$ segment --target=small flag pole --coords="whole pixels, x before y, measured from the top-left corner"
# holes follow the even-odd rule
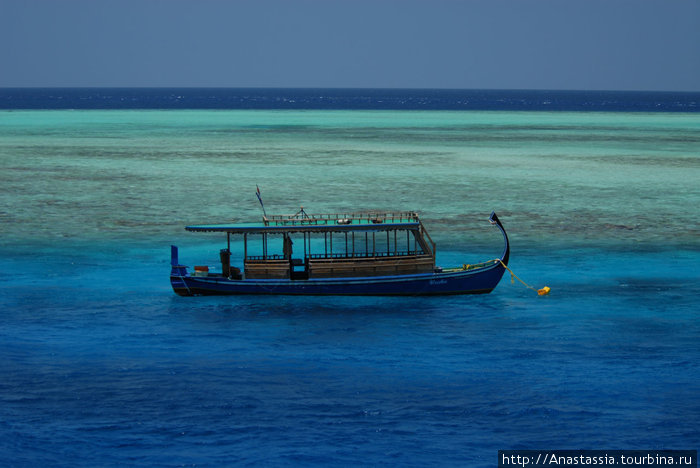
[[[256,195],[261,205],[265,219],[267,217],[265,209],[263,202],[261,198],[260,190],[257,184],[256,185]]]

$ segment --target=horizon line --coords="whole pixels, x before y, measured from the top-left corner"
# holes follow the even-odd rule
[[[84,89],[137,90],[166,90],[170,89],[189,90],[305,90],[361,91],[391,91],[395,90],[408,91],[470,91],[523,92],[591,92],[614,93],[669,93],[698,94],[700,90],[679,90],[621,89],[591,89],[541,88],[452,88],[440,87],[436,88],[422,87],[320,87],[304,86],[298,87],[290,86],[169,86],[0,86],[0,90],[80,90]]]

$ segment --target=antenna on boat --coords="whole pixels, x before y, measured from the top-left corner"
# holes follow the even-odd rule
[[[261,205],[263,212],[264,217],[267,218],[267,217],[263,202],[261,198],[261,195],[260,190],[257,184],[256,185],[256,195]]]
[[[301,217],[302,219],[306,218],[310,218],[310,217],[305,211],[303,207],[304,206],[301,206],[299,211],[294,215],[295,219],[297,217]]]

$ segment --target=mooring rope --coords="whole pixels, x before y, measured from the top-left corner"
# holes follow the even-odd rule
[[[514,283],[515,278],[528,288],[536,292],[541,296],[548,295],[552,288],[545,286],[541,289],[537,289],[531,286],[526,283],[520,278],[500,259],[498,259],[502,266],[510,272],[511,276],[511,283]]]

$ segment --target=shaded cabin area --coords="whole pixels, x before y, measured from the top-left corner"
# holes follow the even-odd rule
[[[229,268],[226,252],[230,252],[230,235],[242,235],[244,244],[243,279],[284,279],[301,280],[317,278],[337,278],[400,275],[429,272],[435,269],[435,246],[415,212],[384,212],[344,213],[309,215],[302,210],[294,215],[280,215],[263,217],[263,225],[218,225],[188,226],[187,230],[203,232],[226,232],[228,245],[222,252],[222,269],[223,273],[236,270]]]

